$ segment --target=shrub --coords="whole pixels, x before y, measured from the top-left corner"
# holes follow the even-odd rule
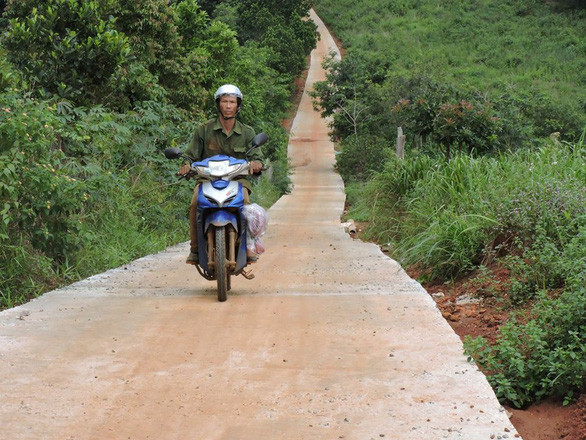
[[[299,74],[305,66],[305,58],[315,46],[317,40],[316,27],[312,20],[305,20],[309,13],[311,2],[304,0],[283,0],[279,2],[264,0],[240,0],[236,3],[239,14],[238,31],[239,36],[243,42],[255,41],[271,49],[272,55],[269,60],[269,66],[280,73],[293,77]]]
[[[28,94],[14,91],[4,94],[4,106],[0,111],[0,163],[4,171],[0,176],[0,191],[5,244],[14,244],[20,241],[20,232],[26,231],[27,240],[36,249],[54,258],[63,258],[65,254],[77,245],[77,221],[75,214],[84,197],[83,186],[75,178],[71,177],[67,168],[67,161],[62,151],[53,147],[57,140],[55,130],[60,124],[55,114],[55,109],[45,102],[35,100]]]
[[[579,395],[586,385],[586,344],[582,337],[586,332],[586,290],[582,285],[579,289],[562,293],[559,298],[548,298],[542,294],[531,314],[532,318],[523,324],[514,318],[500,328],[499,336],[493,347],[482,337],[473,339],[467,336],[464,344],[465,350],[488,374],[489,381],[501,401],[510,403],[519,408],[552,395],[564,397],[564,403],[568,403]]]
[[[336,166],[341,175],[346,181],[353,180],[366,180],[373,175],[373,173],[381,171],[394,154],[394,146],[375,138],[350,137],[346,139],[341,146],[341,151],[337,157]]]
[[[127,37],[116,29],[113,18],[105,15],[98,1],[51,0],[39,3],[25,2],[20,5],[12,1],[6,13],[10,21],[2,41],[4,47],[7,51],[9,60],[18,68],[25,72],[30,81],[46,91],[81,104],[88,104],[100,102],[112,91],[107,87],[110,79],[126,61],[130,54],[130,47]]]

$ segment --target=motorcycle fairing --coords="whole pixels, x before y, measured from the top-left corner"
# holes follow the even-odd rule
[[[224,189],[218,189],[213,186],[214,182],[203,182],[200,186],[198,194],[198,208],[197,225],[199,260],[199,265],[207,272],[209,272],[207,249],[207,231],[211,225],[221,227],[230,224],[234,229],[238,236],[238,246],[236,258],[236,266],[233,275],[239,274],[247,265],[246,246],[246,220],[242,212],[242,208],[244,205],[244,197],[242,184],[235,181],[222,181],[228,183]],[[237,188],[237,193],[233,198],[232,194],[234,188]],[[221,199],[226,205],[222,206],[219,202]]]
[[[192,167],[197,169],[197,174],[201,176],[220,177],[231,175],[232,176],[241,174],[244,170],[246,174],[248,169],[244,167],[249,163],[243,159],[238,159],[224,155],[217,155],[197,162],[193,162]]]
[[[243,206],[244,202],[244,197],[241,183],[236,181],[229,181],[220,180],[212,182],[208,181],[201,183],[198,195],[198,206],[205,208],[215,208],[238,207]]]

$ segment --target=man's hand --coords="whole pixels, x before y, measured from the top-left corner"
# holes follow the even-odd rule
[[[257,174],[261,172],[262,170],[262,163],[259,161],[251,161],[250,164],[250,173],[253,174]]]
[[[178,175],[182,175],[183,176],[189,173],[190,169],[191,169],[190,165],[185,165],[181,167],[177,173]]]

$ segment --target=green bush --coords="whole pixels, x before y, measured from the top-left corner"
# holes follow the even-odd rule
[[[239,0],[231,3],[236,5],[239,17],[238,24],[238,34],[243,42],[255,41],[271,49],[272,55],[269,59],[269,66],[280,73],[293,77],[299,74],[306,65],[305,58],[315,46],[317,40],[316,27],[313,21],[303,19],[308,17],[311,4],[309,0],[284,0],[277,2],[269,0]]]
[[[499,329],[499,336],[495,344],[491,346],[483,337],[465,339],[465,350],[488,374],[488,379],[500,400],[511,404],[519,408],[552,395],[563,397],[566,404],[581,393],[586,385],[586,344],[582,336],[586,333],[586,290],[582,285],[578,290],[563,292],[559,298],[551,299],[542,294],[531,314],[532,318],[524,324],[513,318]]]
[[[74,215],[84,195],[82,184],[69,174],[67,167],[67,159],[62,151],[54,147],[57,138],[56,129],[60,124],[54,108],[46,102],[36,100],[28,94],[14,90],[3,95],[5,107],[0,108],[0,161],[3,171],[0,175],[0,201],[3,224],[2,240],[15,244],[11,237],[14,231],[27,231],[27,236],[33,247],[53,258],[61,258],[76,245],[77,219]]]
[[[91,104],[103,101],[110,91],[108,87],[110,78],[117,73],[130,55],[130,47],[127,37],[115,28],[115,20],[105,14],[97,1],[52,0],[48,2],[37,3],[27,2],[18,6],[12,2],[6,13],[9,20],[8,27],[3,37],[2,43],[8,54],[9,60],[19,69],[25,72],[30,82],[50,93],[55,94],[81,104]]]
[[[394,146],[389,145],[377,139],[357,137],[349,137],[341,145],[341,150],[337,157],[336,167],[345,181],[356,180],[366,180],[376,172],[382,171],[386,163],[394,154]]]

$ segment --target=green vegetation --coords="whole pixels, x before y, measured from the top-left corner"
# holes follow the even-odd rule
[[[274,170],[259,179],[252,198],[267,207],[290,188],[289,171],[286,155],[287,135],[280,124],[288,109],[294,79],[301,71],[306,56],[315,44],[315,26],[305,20],[310,6],[301,0],[274,7],[271,2],[231,0],[209,3],[192,0],[108,0],[104,1],[52,0],[39,3],[29,0],[7,0],[0,25],[0,308],[11,307],[54,287],[124,263],[188,238],[187,208],[191,195],[190,186],[176,182],[177,164],[166,160],[162,153],[165,147],[188,144],[195,126],[216,113],[211,95],[221,83],[237,83],[245,95],[241,119],[271,137],[264,152]]]
[[[332,135],[340,144],[337,166],[346,183],[350,208],[349,217],[369,223],[365,237],[383,244],[402,265],[417,269],[421,281],[450,282],[466,275],[486,279],[496,268],[505,268],[510,275],[503,289],[485,291],[513,314],[511,320],[502,327],[494,345],[482,338],[466,340],[465,349],[487,373],[499,399],[521,407],[551,395],[564,397],[566,403],[577,397],[586,385],[586,145],[586,92],[584,72],[586,68],[586,11],[579,2],[557,1],[432,2],[424,0],[359,2],[319,0],[315,9],[348,48],[343,61],[326,60],[327,80],[317,85],[315,95],[323,114],[333,117]],[[401,126],[407,137],[405,160],[395,158],[396,127]]]
[[[583,338],[586,330],[586,315],[585,308],[586,294],[583,289],[575,291],[566,291],[554,299],[541,292],[528,320],[514,317],[501,327],[499,337],[493,347],[482,338],[473,339],[468,337],[465,342],[466,349],[489,374],[488,378],[498,397],[519,408],[552,395],[564,397],[564,404],[570,403],[584,388],[584,371],[586,367],[584,356],[586,345]]]
[[[334,114],[336,135],[344,137],[355,132],[391,138],[400,124],[410,136],[423,135],[423,141],[433,140],[436,148],[454,143],[478,150],[477,139],[482,139],[482,149],[515,148],[532,143],[534,139],[559,131],[561,140],[577,141],[586,122],[586,81],[583,73],[586,69],[586,10],[577,4],[562,1],[550,2],[531,0],[482,2],[409,0],[405,1],[377,0],[355,4],[349,0],[318,0],[315,8],[347,47],[347,54],[340,64],[330,60],[328,81],[318,89],[324,114]],[[480,120],[469,120],[476,115],[471,111],[455,120],[451,117],[462,100],[482,114]],[[357,108],[362,110],[354,122],[346,120],[344,112],[334,112],[339,108]],[[496,126],[483,126],[491,118],[499,118]],[[466,136],[452,137],[453,132]]]

